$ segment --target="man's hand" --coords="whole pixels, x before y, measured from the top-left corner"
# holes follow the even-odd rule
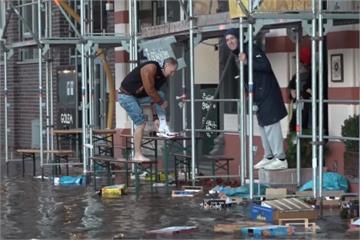
[[[296,90],[291,89],[290,92],[290,96],[291,94],[292,99],[296,99]]]
[[[157,119],[153,121],[154,128],[156,132],[159,132],[160,123],[159,119]]]
[[[166,109],[168,106],[168,102],[166,100],[160,105],[162,109]]]
[[[245,53],[241,52],[240,54],[239,52],[239,60],[245,64],[247,64],[247,57]]]

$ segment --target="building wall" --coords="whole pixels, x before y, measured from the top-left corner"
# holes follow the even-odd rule
[[[31,61],[25,62],[20,62],[19,57],[18,50],[14,50],[14,56],[8,60],[7,69],[8,92],[9,110],[8,122],[9,126],[9,150],[15,155],[16,148],[27,148],[31,147],[31,121],[39,118],[38,83],[38,63],[37,58]],[[67,47],[55,47],[51,49],[53,55],[52,59],[53,67],[52,75],[54,80],[53,85],[54,120],[55,128],[57,128],[57,71],[60,66],[69,66],[70,62],[69,53],[71,48]],[[53,24],[52,33],[54,37],[65,37],[69,36],[69,27],[66,20],[56,6],[53,4],[52,15]],[[7,43],[19,42],[19,29],[18,20],[15,14],[13,14],[7,31]],[[0,110],[1,114],[0,129],[1,139],[4,139],[5,132],[4,125],[4,106],[3,102],[4,96],[4,73],[3,75],[4,68],[2,63],[0,66],[0,84],[1,89],[0,93],[1,103]],[[111,12],[107,12],[107,22],[106,31],[110,32],[114,32],[114,14]],[[114,49],[107,49],[107,59],[113,72],[115,72],[114,57]],[[45,102],[45,62],[43,62],[43,81],[42,85],[43,89],[43,102]],[[43,126],[46,127],[46,110],[44,106],[43,111]],[[1,141],[1,153],[4,153],[4,141]]]

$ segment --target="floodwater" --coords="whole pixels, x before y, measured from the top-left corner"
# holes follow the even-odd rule
[[[55,186],[48,180],[42,181],[31,176],[31,165],[29,165],[25,177],[21,176],[20,164],[13,163],[9,176],[5,176],[4,166],[2,167],[1,186],[1,239],[122,239],[156,238],[219,239],[228,239],[241,238],[241,235],[213,233],[213,226],[218,223],[233,223],[247,220],[247,207],[239,206],[223,210],[204,210],[200,206],[204,196],[188,199],[179,198],[174,199],[163,189],[159,189],[151,194],[149,186],[142,186],[140,197],[137,201],[133,192],[118,199],[103,199],[96,194],[92,186]],[[338,210],[326,210],[323,218],[317,222],[322,231],[315,236],[309,235],[293,236],[292,239],[358,239],[359,235],[346,234],[347,222],[340,219]],[[192,226],[197,225],[197,230],[172,236],[160,236],[148,235],[145,231],[172,226]]]

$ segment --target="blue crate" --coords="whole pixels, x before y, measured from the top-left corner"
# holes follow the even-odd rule
[[[252,204],[251,209],[250,217],[252,220],[263,221],[267,222],[272,223],[274,219],[274,215],[276,211],[275,209],[270,208],[261,206],[261,205],[256,204]]]
[[[258,237],[263,236],[268,237],[283,236],[287,236],[292,234],[293,232],[292,227],[276,225],[272,225],[268,226],[250,227],[240,228],[242,234],[246,236],[253,236]]]

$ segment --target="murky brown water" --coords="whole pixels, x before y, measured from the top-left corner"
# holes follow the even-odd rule
[[[239,206],[225,210],[205,210],[200,208],[203,196],[190,199],[173,199],[163,189],[159,189],[155,192],[151,193],[148,186],[143,186],[140,199],[136,200],[134,192],[117,199],[103,199],[95,194],[92,186],[85,187],[81,186],[55,186],[48,180],[42,181],[29,175],[31,171],[27,171],[27,175],[23,179],[19,166],[13,166],[9,177],[4,176],[5,171],[2,171],[1,184],[1,239],[117,239],[122,237],[127,239],[152,238],[157,237],[147,235],[145,231],[171,226],[194,225],[198,226],[198,230],[185,234],[174,235],[174,238],[219,239],[228,239],[239,238],[239,235],[225,234],[215,234],[212,229],[216,223],[230,223],[247,219],[245,216],[247,212],[246,208]],[[318,221],[323,233],[317,234],[316,239],[344,239],[351,238],[356,239],[360,236],[345,234],[347,227],[347,223],[341,220],[337,211],[326,210],[324,219]],[[295,236],[292,238],[303,239],[311,239],[315,237],[307,236]]]

